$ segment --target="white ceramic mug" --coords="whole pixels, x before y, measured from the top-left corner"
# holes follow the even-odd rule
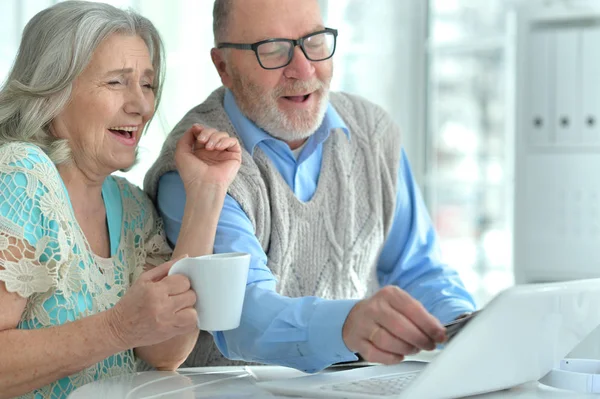
[[[250,254],[244,253],[224,253],[218,254],[184,258],[176,262],[169,271],[168,275],[179,274],[184,275],[190,279],[192,289],[196,292],[197,300],[195,306],[198,316],[198,327],[203,330],[210,331],[220,331],[238,328],[240,322],[250,261]]]

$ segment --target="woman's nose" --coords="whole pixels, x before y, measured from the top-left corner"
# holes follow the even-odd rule
[[[151,101],[148,97],[144,92],[142,88],[138,86],[130,90],[125,106],[125,112],[129,113],[138,114],[145,117],[152,112],[153,105]]]

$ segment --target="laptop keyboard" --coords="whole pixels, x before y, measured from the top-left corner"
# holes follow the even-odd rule
[[[385,396],[399,394],[419,373],[419,371],[414,372],[390,375],[382,377],[375,377],[366,379],[347,382],[321,386],[321,390],[349,392]]]

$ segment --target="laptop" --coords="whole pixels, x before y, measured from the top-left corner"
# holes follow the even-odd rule
[[[600,278],[556,283],[518,285],[500,293],[461,329],[432,362],[405,361],[399,364],[390,366],[379,365],[342,371],[321,373],[295,378],[262,382],[258,385],[274,393],[319,398],[346,398],[350,399],[383,398],[455,398],[507,389],[526,382],[537,381],[552,369],[561,360],[600,323]]]

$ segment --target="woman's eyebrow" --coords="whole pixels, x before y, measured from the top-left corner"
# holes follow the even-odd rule
[[[104,76],[107,76],[119,74],[130,74],[134,72],[134,68],[122,68],[113,70],[107,72]],[[150,68],[144,70],[144,75],[147,75],[153,77],[155,74],[154,70]]]

